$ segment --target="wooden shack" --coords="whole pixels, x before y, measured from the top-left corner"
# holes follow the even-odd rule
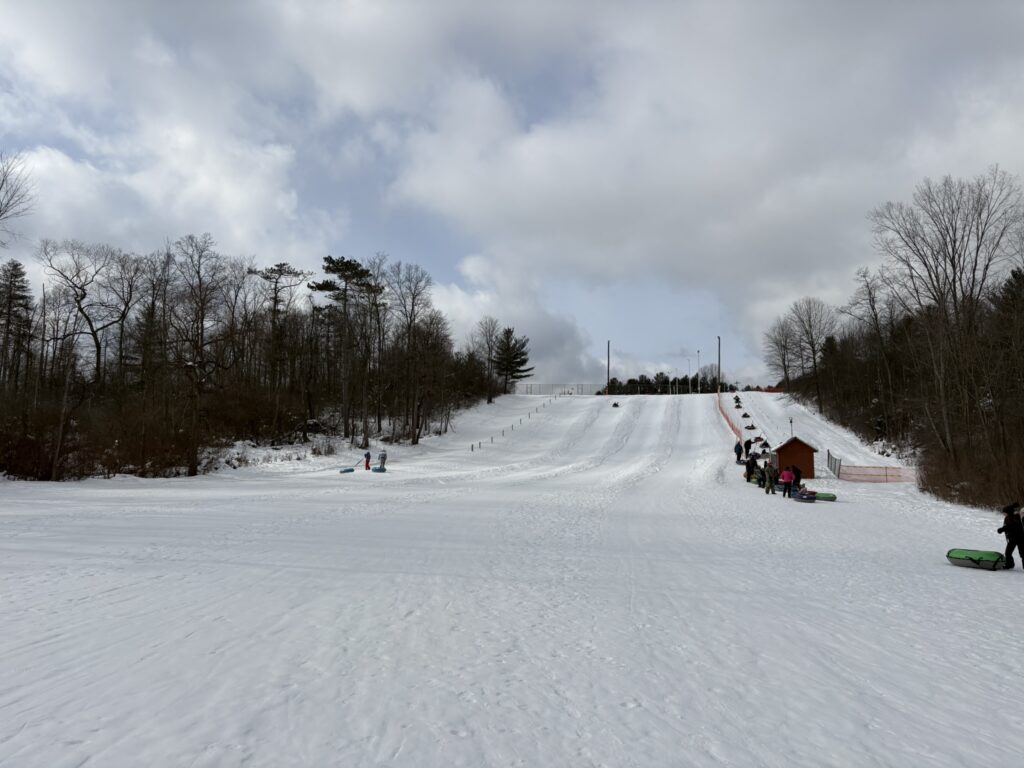
[[[774,448],[772,455],[773,464],[782,471],[786,466],[799,467],[801,474],[801,479],[814,479],[814,453],[819,451],[799,438],[794,436]]]

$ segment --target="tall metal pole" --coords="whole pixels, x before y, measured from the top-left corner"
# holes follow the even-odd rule
[[[717,336],[718,342],[718,352],[717,373],[716,377],[717,379],[717,393],[720,394],[721,392],[721,336]]]
[[[610,340],[608,340],[607,345],[607,374],[606,391],[606,395],[610,395]]]
[[[698,348],[697,353],[697,365],[698,369],[697,374],[697,384],[698,386],[697,389],[699,395],[701,393],[700,366],[700,351]]]
[[[691,358],[687,357],[687,361],[688,367],[687,366],[688,376],[688,394],[692,394],[692,384],[690,363],[690,359]]]

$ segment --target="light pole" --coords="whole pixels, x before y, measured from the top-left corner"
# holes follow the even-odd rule
[[[607,371],[606,386],[605,395],[610,395],[610,339],[607,342]]]
[[[716,376],[717,382],[717,391],[719,395],[721,392],[721,336],[717,336],[718,344],[718,353],[717,372]]]
[[[697,383],[698,385],[697,389],[699,394],[701,393],[700,368],[700,351],[698,348],[697,353],[697,365],[698,369],[697,376]]]
[[[691,358],[687,357],[688,385],[688,394],[692,394],[691,367],[690,359]]]

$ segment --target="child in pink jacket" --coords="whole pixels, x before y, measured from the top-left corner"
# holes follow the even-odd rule
[[[795,479],[795,475],[789,465],[780,474],[779,479],[783,484],[783,497],[788,497],[792,498],[791,492],[793,483]]]

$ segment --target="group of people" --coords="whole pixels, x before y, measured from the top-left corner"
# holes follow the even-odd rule
[[[738,463],[742,461],[742,456],[746,455],[744,477],[747,482],[754,478],[759,488],[764,488],[766,494],[775,494],[778,485],[782,485],[782,496],[787,497],[792,497],[793,490],[801,488],[801,477],[802,473],[799,467],[793,466],[787,466],[780,471],[768,458],[761,465],[755,456],[750,455],[751,440],[741,443],[738,438],[734,448]]]
[[[734,450],[736,457],[737,463],[742,463],[752,457],[751,452],[754,446],[756,442],[760,453],[763,458],[770,449],[770,445],[766,441],[762,441],[759,437],[756,441],[749,438],[742,442],[737,438]]]
[[[386,449],[382,449],[378,455],[379,469],[384,470],[387,457]],[[371,452],[367,450],[364,455],[365,466],[365,470],[370,470]]]

